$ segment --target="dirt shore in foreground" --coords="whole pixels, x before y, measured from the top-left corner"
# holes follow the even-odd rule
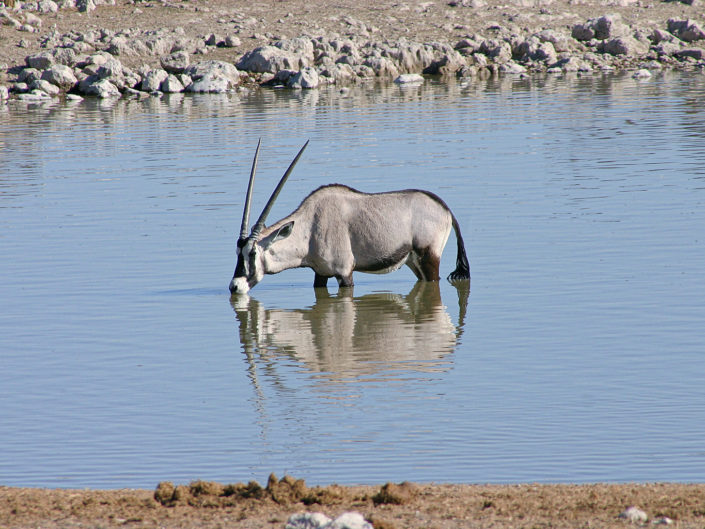
[[[286,477],[279,481],[272,477],[265,488],[253,483],[226,486],[210,482],[195,482],[188,486],[159,485],[156,490],[55,490],[0,487],[0,527],[11,529],[40,527],[45,529],[82,527],[121,528],[161,527],[176,528],[283,528],[290,515],[300,512],[323,512],[332,518],[349,511],[359,512],[378,529],[525,528],[591,528],[631,527],[635,525],[671,525],[683,529],[705,526],[705,484],[475,485],[422,485],[414,484],[344,487],[336,486],[307,488],[303,481]],[[630,521],[619,516],[630,506],[636,506],[648,515],[648,521]]]

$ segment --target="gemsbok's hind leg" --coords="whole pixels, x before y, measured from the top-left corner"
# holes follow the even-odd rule
[[[440,281],[440,276],[439,272],[440,264],[440,255],[437,256],[433,251],[429,249],[424,252],[419,258],[418,263],[420,269],[423,276],[423,280],[428,281]]]
[[[354,286],[352,273],[350,273],[350,274],[346,276],[338,275],[335,276],[338,282],[339,286],[340,287],[352,287]]]
[[[424,276],[420,266],[418,257],[416,253],[412,251],[408,256],[405,264],[409,267],[416,277],[418,281],[424,281]]]
[[[427,249],[419,252],[414,251],[409,256],[406,263],[415,275],[419,281],[438,281],[440,278],[439,271],[440,261],[440,257],[437,257],[432,250]]]

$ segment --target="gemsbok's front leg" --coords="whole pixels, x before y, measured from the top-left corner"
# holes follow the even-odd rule
[[[315,273],[314,284],[314,288],[326,288],[328,282],[329,276],[324,276],[317,273]]]

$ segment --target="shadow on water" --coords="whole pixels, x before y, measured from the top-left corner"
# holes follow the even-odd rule
[[[324,384],[356,381],[363,377],[390,370],[426,372],[447,370],[450,362],[444,357],[454,352],[464,329],[470,286],[469,280],[456,285],[459,307],[458,325],[454,324],[442,301],[438,282],[417,282],[407,296],[384,291],[355,297],[353,289],[340,289],[336,295],[330,295],[326,289],[316,289],[316,300],[313,306],[299,309],[266,308],[263,303],[249,296],[233,296],[230,301],[238,319],[240,343],[248,362],[250,380],[258,388],[257,365],[264,364],[270,366],[278,359],[292,359],[312,373],[323,375],[314,378]]]

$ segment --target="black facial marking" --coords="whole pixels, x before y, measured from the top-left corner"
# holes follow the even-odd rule
[[[244,277],[246,273],[244,264],[244,260],[242,255],[241,253],[238,257],[236,266],[233,278],[241,277]]]
[[[244,250],[249,240],[240,238],[237,243],[238,249],[238,258],[233,278],[243,277],[248,278],[254,273],[255,253],[255,246],[251,245],[251,251],[246,255]]]
[[[256,259],[256,247],[253,245],[252,249],[249,254],[249,258],[248,277],[254,276],[255,271]]]

